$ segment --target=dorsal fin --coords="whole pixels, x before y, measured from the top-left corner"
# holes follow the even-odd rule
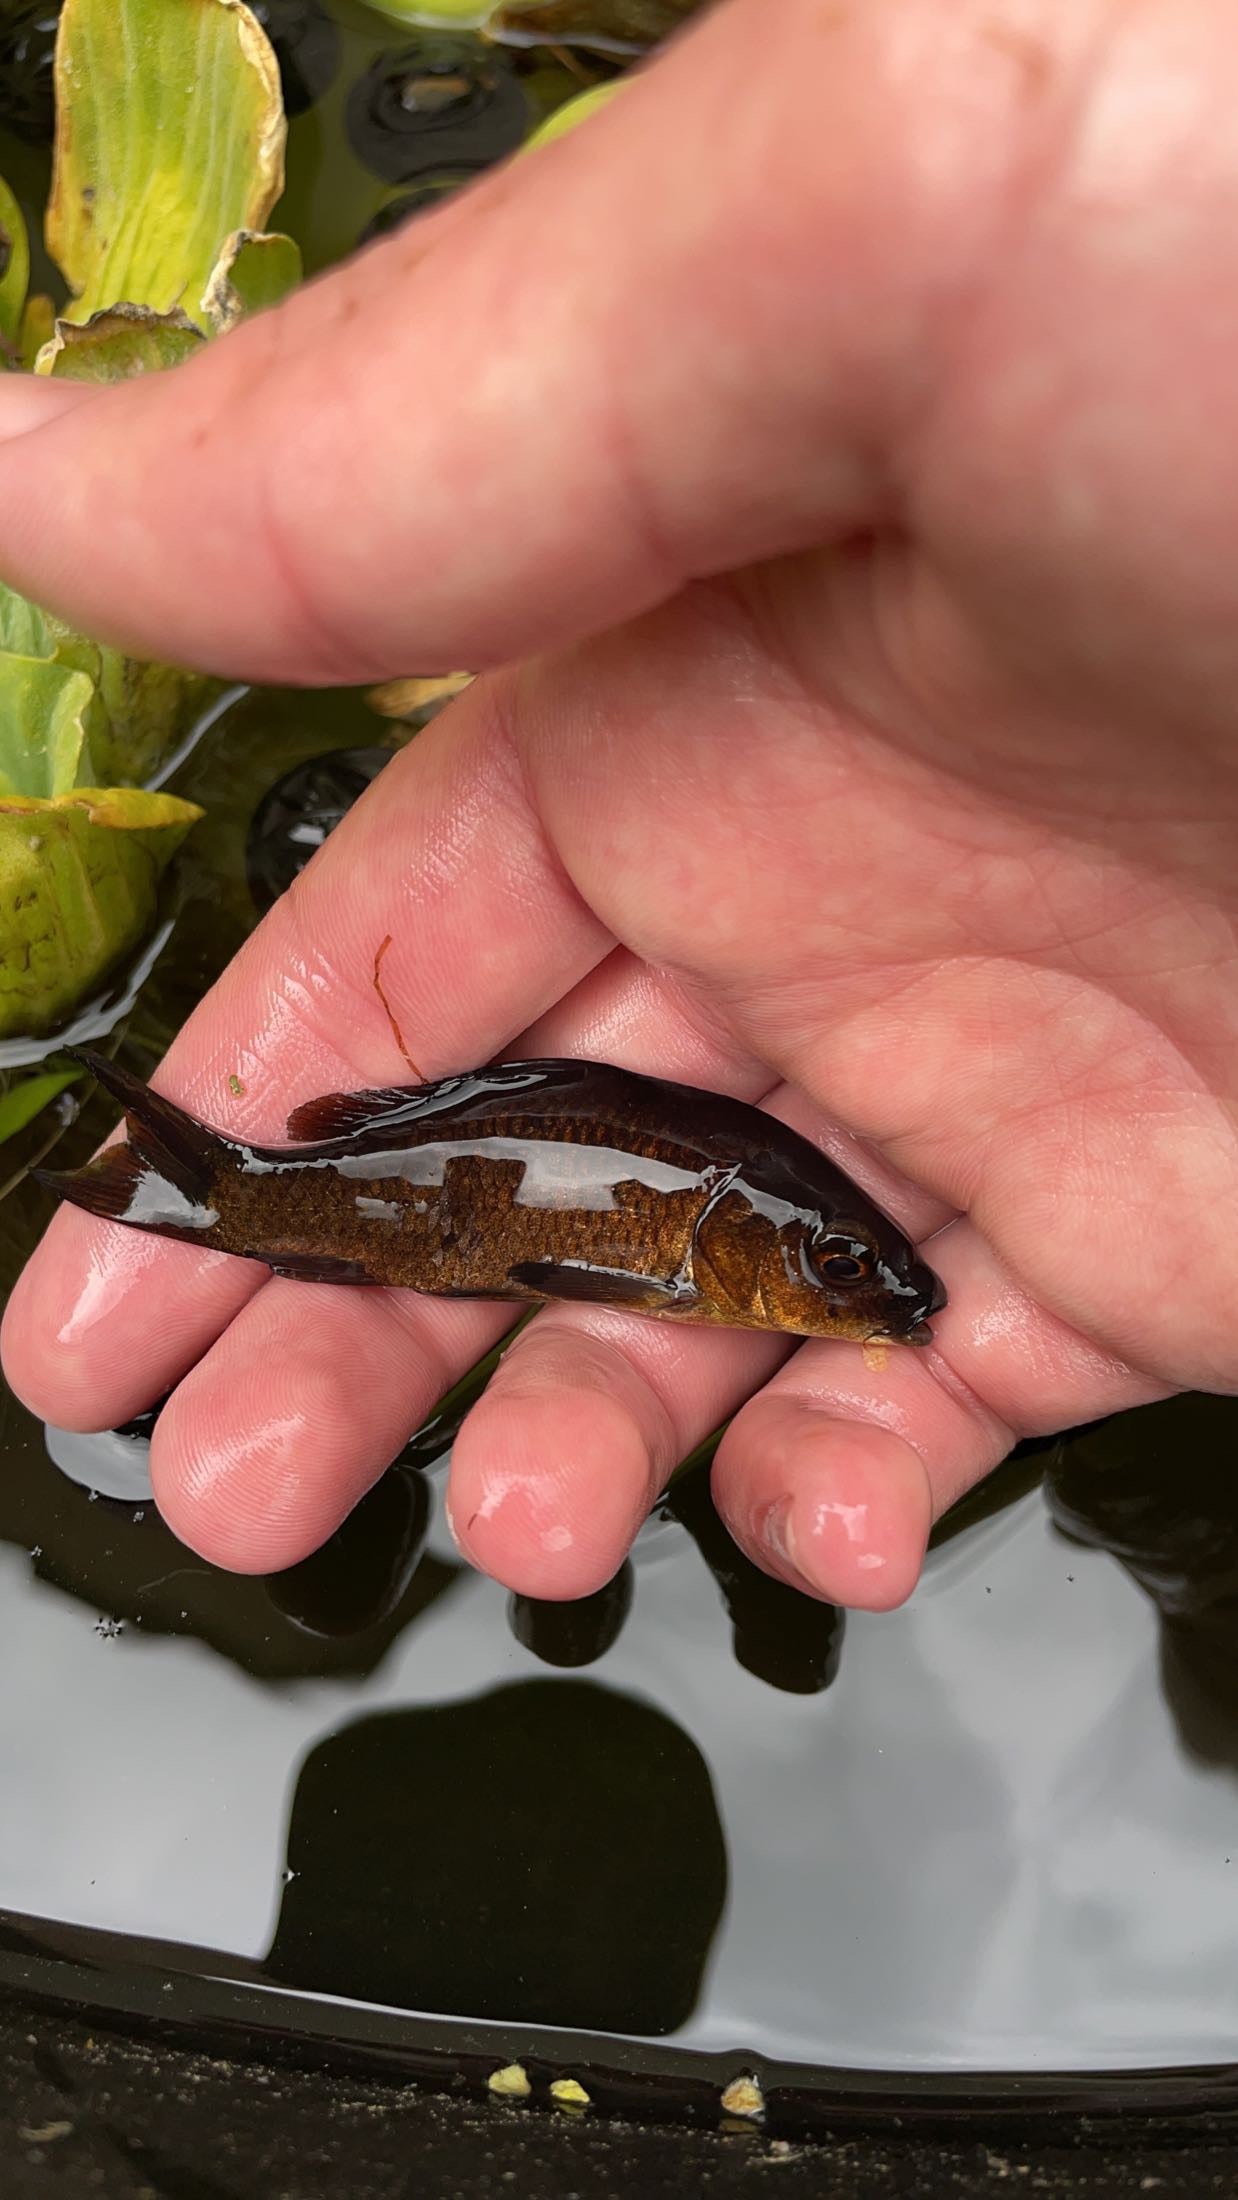
[[[376,1088],[326,1094],[302,1103],[288,1115],[286,1129],[288,1139],[297,1142],[317,1142],[351,1135],[399,1116],[416,1113],[425,1088],[405,1087],[401,1088]]]
[[[304,1102],[290,1113],[286,1126],[287,1138],[296,1142],[318,1142],[361,1134],[370,1129],[392,1128],[402,1120],[412,1121],[441,1113],[462,1113],[469,1107],[485,1106],[492,1098],[534,1093],[551,1083],[574,1083],[590,1073],[590,1065],[556,1061],[502,1064],[478,1070],[452,1074],[420,1085],[329,1093]]]

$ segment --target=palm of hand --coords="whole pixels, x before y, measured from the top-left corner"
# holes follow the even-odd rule
[[[803,531],[845,540],[699,586],[606,638],[478,685],[383,778],[234,965],[169,1057],[167,1087],[216,1120],[267,1137],[313,1092],[402,1074],[370,981],[375,946],[394,936],[384,973],[411,1050],[429,1075],[500,1053],[584,1051],[764,1099],[822,1135],[916,1234],[944,1228],[931,1255],[952,1293],[934,1350],[871,1367],[853,1349],[688,1332],[585,1309],[547,1310],[525,1331],[462,1432],[451,1471],[452,1518],[469,1555],[529,1594],[579,1595],[607,1578],[676,1458],[730,1413],[714,1487],[733,1532],[759,1563],[817,1594],[888,1605],[913,1585],[930,1520],[1024,1433],[1049,1430],[1182,1385],[1231,1387],[1236,1371],[1234,902],[1227,708],[1235,686],[1231,495],[1201,449],[1200,388],[1230,406],[1227,326],[1198,308],[1216,241],[1200,223],[1133,287],[1115,277],[1106,218],[1062,224],[1054,174],[979,304],[940,327],[929,387],[916,385],[854,526]],[[492,1309],[262,1281],[253,1269],[62,1216],[10,1304],[5,1358],[22,1393],[60,1419],[106,1426],[184,1377],[160,1424],[153,1463],[159,1500],[180,1532],[206,1554],[255,1571],[291,1562],[327,1534],[441,1392],[505,1324]],[[1177,402],[1173,370],[1181,324],[1194,328],[1192,395]]]

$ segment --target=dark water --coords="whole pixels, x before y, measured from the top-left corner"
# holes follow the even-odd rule
[[[1125,1417],[1013,1462],[939,1531],[921,1591],[903,1613],[847,1616],[796,1598],[743,1560],[712,1511],[705,1460],[677,1480],[614,1584],[576,1607],[516,1599],[461,1566],[441,1520],[442,1465],[465,1387],[315,1558],[269,1581],[223,1576],[175,1543],[149,1499],[143,1428],[102,1440],[65,1439],[0,1400],[0,1943],[89,1958],[146,1967],[174,2016],[203,1978],[490,2025],[517,2049],[543,2025],[700,2049],[732,2067],[736,2052],[861,2069],[927,2073],[1120,2070],[1232,2061],[1238,2016],[1238,1404],[1196,1398]],[[171,886],[152,965],[118,1024],[126,1059],[143,1074],[254,922],[402,739],[359,696],[247,695],[223,712],[169,782],[207,807]],[[444,165],[367,166],[348,137],[379,52],[404,53],[414,34],[341,5],[335,74],[293,128],[288,216],[321,266],[405,197],[458,180],[468,116],[510,135],[513,100],[542,111],[574,81],[564,60],[543,50],[500,59],[501,95],[488,108],[444,44],[418,59],[411,102],[436,119]],[[66,1161],[86,1152],[110,1120],[94,1101],[76,1122],[67,1104],[0,1150],[0,1286],[8,1283],[47,1215],[22,1169],[55,1138]],[[0,160],[36,196],[39,154]]]

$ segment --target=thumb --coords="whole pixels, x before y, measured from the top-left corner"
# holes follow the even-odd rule
[[[947,39],[936,0],[828,11],[816,0],[729,0],[589,122],[368,251],[173,371],[68,402],[58,388],[0,381],[0,573],[28,596],[132,652],[265,681],[346,682],[519,658],[632,617],[694,578],[866,526],[881,514],[887,451],[932,356],[936,300],[963,287],[999,215],[1017,76],[987,22],[994,0],[963,0]]]

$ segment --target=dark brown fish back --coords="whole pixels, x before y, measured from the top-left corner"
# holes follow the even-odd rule
[[[680,1085],[607,1064],[546,1057],[443,1078],[425,1086],[326,1096],[297,1108],[287,1121],[290,1138],[312,1142],[303,1158],[328,1157],[344,1143],[357,1156],[435,1142],[466,1128],[477,1138],[496,1137],[612,1146],[693,1171],[740,1166],[752,1190],[799,1203],[809,1196],[828,1211],[889,1222],[844,1173],[807,1139],[745,1102],[712,1091]]]

